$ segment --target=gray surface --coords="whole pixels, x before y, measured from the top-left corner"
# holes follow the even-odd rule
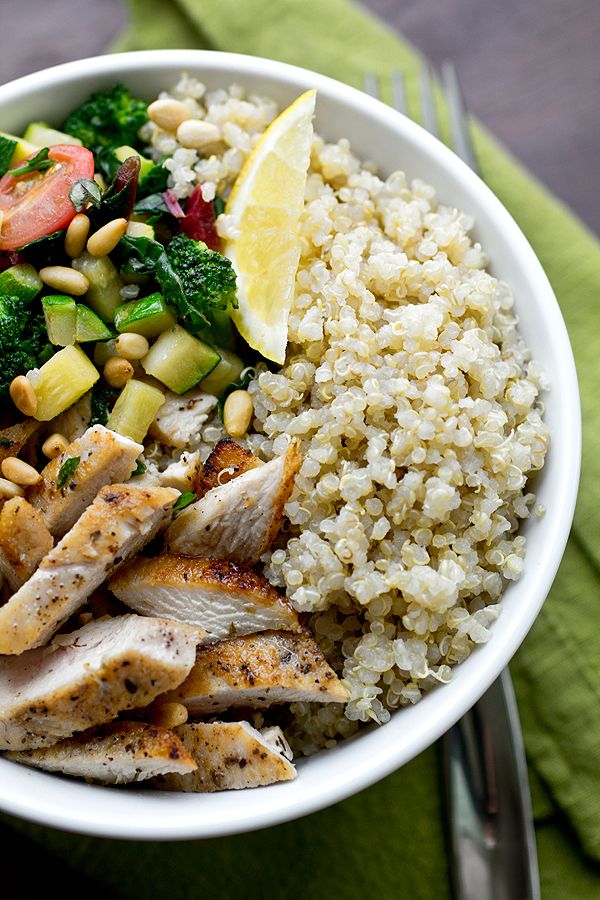
[[[530,169],[562,198],[600,235],[600,185],[598,158],[600,75],[600,0],[378,0],[365,0],[365,4],[404,34],[436,64],[449,57],[456,61],[470,108]],[[10,41],[4,41],[0,58],[0,82],[56,63],[101,52],[125,21],[124,0],[0,0],[0,13],[3,23],[10,23]]]

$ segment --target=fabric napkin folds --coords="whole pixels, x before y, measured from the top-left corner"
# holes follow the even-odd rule
[[[582,484],[572,535],[554,587],[533,629],[512,664],[529,762],[536,823],[544,900],[600,899],[600,406],[600,244],[570,213],[479,126],[474,135],[483,178],[515,217],[539,256],[557,294],[575,354],[580,382],[584,430]],[[114,896],[129,898],[254,897],[338,896],[443,900],[450,895],[447,855],[443,834],[442,790],[434,747],[382,782],[329,810],[267,831],[217,840],[163,845],[106,841],[63,834],[6,818],[12,827],[80,874],[92,877]],[[375,72],[385,86],[394,67],[405,72],[411,111],[418,119],[418,53],[358,6],[343,0],[131,0],[131,24],[114,49],[204,48],[266,56],[307,67],[360,87],[366,72]]]

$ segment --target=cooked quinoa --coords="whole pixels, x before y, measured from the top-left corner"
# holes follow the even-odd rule
[[[287,528],[265,560],[268,580],[284,589],[297,610],[306,614],[328,659],[344,679],[351,696],[347,707],[294,704],[289,732],[297,750],[309,753],[357,730],[359,722],[388,720],[391,710],[418,701],[434,684],[451,680],[451,668],[489,638],[506,584],[519,578],[524,567],[526,538],[518,532],[521,520],[543,513],[528,485],[528,478],[543,466],[549,438],[539,394],[549,386],[520,337],[510,288],[486,272],[485,250],[470,238],[473,218],[438,201],[433,187],[396,171],[385,177],[353,155],[347,139],[331,144],[315,136],[300,231],[301,254],[285,364],[274,372],[261,365],[251,389],[256,415],[247,444],[265,460],[282,453],[291,439],[299,439],[304,461],[286,509]],[[186,149],[151,122],[142,131],[156,157],[168,154],[172,190],[181,199],[200,183],[204,198],[226,197],[244,161],[278,111],[273,100],[246,94],[240,86],[208,92],[198,81],[185,75],[170,95],[187,103],[194,115],[220,127],[220,139],[201,151]],[[215,419],[204,430],[202,446],[207,450],[223,433]],[[216,223],[223,238],[235,234],[236,222],[222,214]]]

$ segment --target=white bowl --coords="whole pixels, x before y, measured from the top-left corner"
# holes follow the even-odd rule
[[[442,735],[477,700],[507,664],[527,634],[546,598],[563,553],[573,516],[579,473],[581,427],[576,373],[566,330],[552,289],[528,242],[501,203],[471,170],[447,148],[407,118],[353,88],[309,71],[260,58],[215,52],[167,50],[111,55],[76,61],[35,73],[0,87],[0,130],[19,133],[30,120],[43,119],[55,125],[92,91],[121,79],[138,95],[150,99],[176,81],[182,69],[200,77],[210,88],[236,82],[273,97],[284,106],[309,87],[318,88],[316,128],[327,139],[349,138],[358,156],[375,160],[385,174],[399,168],[434,185],[442,201],[453,204],[475,216],[475,234],[489,254],[492,272],[512,285],[524,338],[550,377],[552,388],[546,398],[546,420],[552,435],[551,449],[535,489],[548,511],[544,518],[524,527],[528,543],[525,573],[519,582],[510,585],[501,602],[502,612],[488,644],[478,648],[455,671],[451,684],[435,689],[415,706],[396,712],[388,724],[368,731],[300,763],[296,781],[253,790],[198,795],[91,786],[0,760],[0,807],[7,812],[54,827],[108,837],[139,839],[185,839],[223,835],[266,827],[310,813],[352,795],[403,765]]]

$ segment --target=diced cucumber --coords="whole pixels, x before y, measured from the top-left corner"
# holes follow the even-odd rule
[[[89,288],[85,296],[87,303],[104,321],[113,322],[116,309],[122,304],[122,298],[120,293],[123,283],[115,266],[107,256],[94,257],[86,251],[72,261],[72,266],[86,276],[90,284]]]
[[[134,332],[149,338],[156,337],[176,324],[176,318],[166,304],[160,293],[154,293],[146,297],[123,304],[115,312],[115,326],[119,332]]]
[[[140,169],[139,176],[140,180],[147,176],[156,164],[151,160],[145,157],[132,147],[127,145],[124,145],[117,148],[113,151],[115,156],[120,162],[124,162],[128,158],[134,156],[138,157],[140,160]]]
[[[50,127],[46,122],[32,122],[27,127],[24,133],[24,140],[28,141],[40,147],[49,147],[59,144],[68,144],[82,146],[82,142],[80,139]]]
[[[93,362],[99,369],[103,368],[107,361],[111,358],[119,355],[117,352],[114,339],[97,343],[94,348]]]
[[[104,341],[109,339],[113,336],[114,332],[109,329],[99,316],[88,307],[82,304],[77,304],[76,311],[76,340],[80,343],[91,341]]]
[[[53,295],[42,298],[42,307],[44,314],[46,328],[50,342],[55,345],[65,347],[75,343],[76,320],[77,316],[75,300],[71,297],[63,295]]]
[[[148,374],[153,376],[177,394],[182,394],[194,387],[218,365],[220,356],[214,349],[191,335],[180,326],[177,325],[162,333],[141,361],[141,365]]]
[[[151,239],[155,239],[155,231],[152,225],[139,221],[133,221],[129,220],[125,235],[133,237],[147,237]]]
[[[43,284],[35,268],[31,265],[27,263],[20,263],[10,267],[0,274],[0,295],[17,297],[25,303],[29,303],[41,291]]]
[[[164,395],[158,388],[135,379],[130,379],[119,395],[107,422],[107,428],[117,432],[138,442],[142,442],[159,409],[164,402]]]
[[[101,376],[84,352],[78,347],[74,345],[64,348],[56,353],[39,369],[28,374],[36,395],[38,403],[37,410],[34,417],[39,421],[48,421],[61,413],[82,397]]]
[[[0,138],[7,140],[15,144],[13,151],[12,157],[9,162],[9,168],[13,168],[19,164],[24,159],[39,151],[41,147],[21,138],[8,133],[0,132]]]
[[[207,377],[202,380],[200,387],[208,393],[218,397],[221,396],[228,386],[232,383],[238,382],[242,371],[245,367],[244,363],[236,354],[229,350],[219,347],[218,350],[221,358],[218,364]]]
[[[17,145],[17,139],[13,138],[0,136],[0,177],[2,177],[11,166],[11,162]]]

